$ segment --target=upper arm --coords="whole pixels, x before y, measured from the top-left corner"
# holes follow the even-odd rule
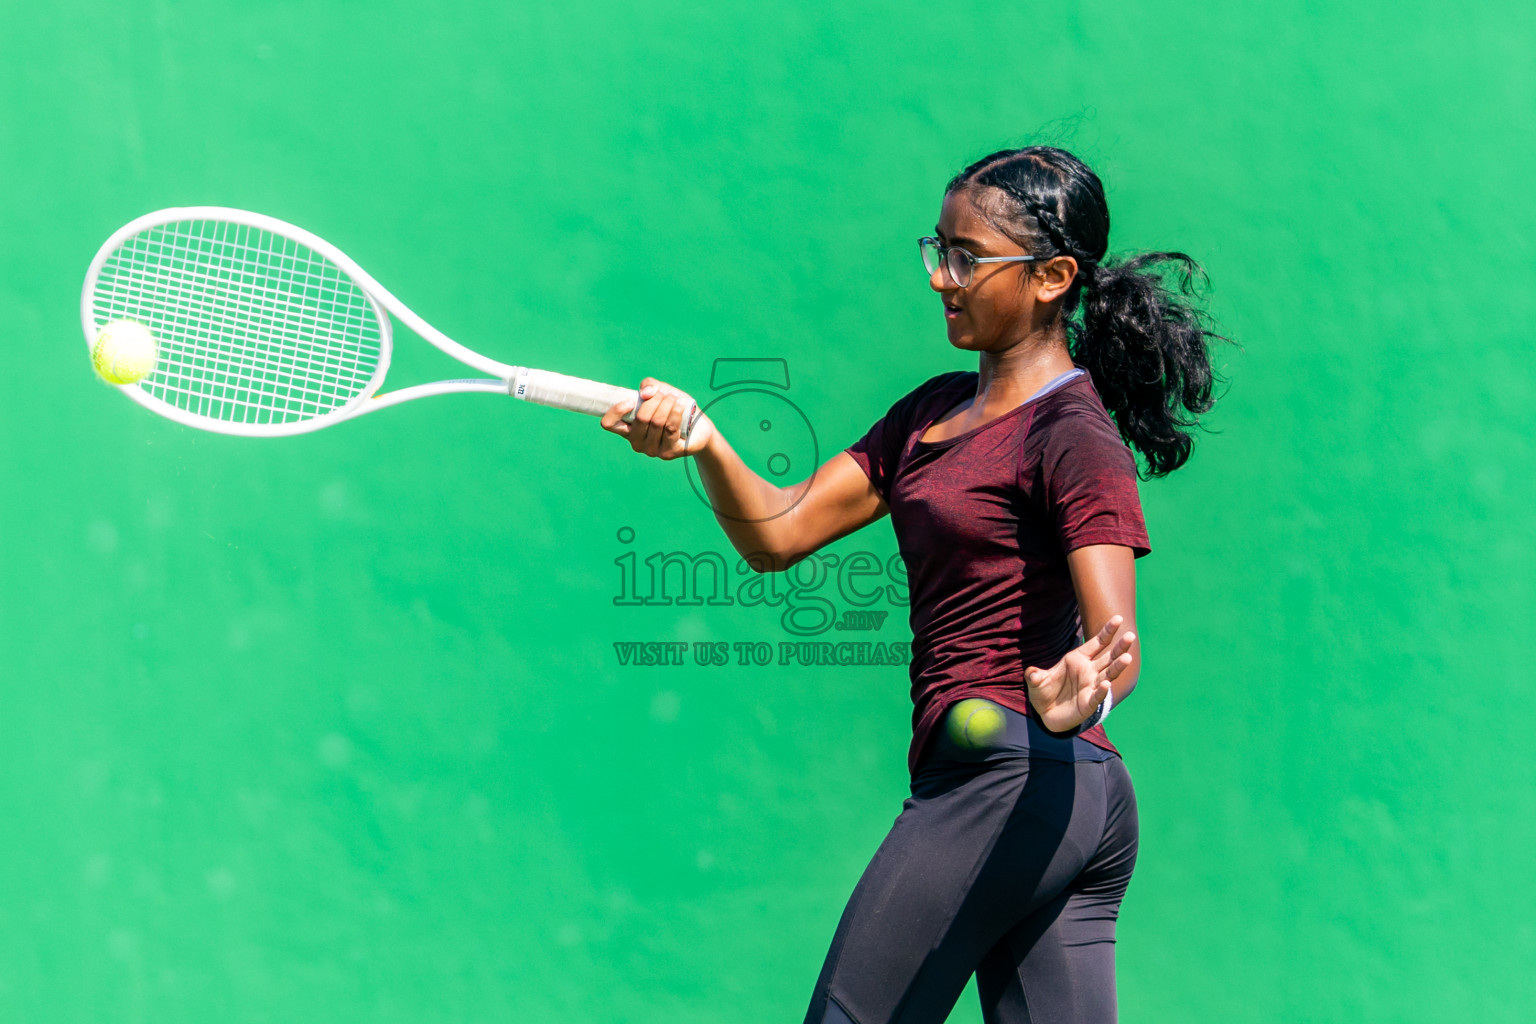
[[[1069,551],[1091,545],[1124,545],[1139,557],[1151,551],[1138,493],[1135,458],[1102,408],[1078,402],[1057,409],[1053,418],[1039,430],[1038,483],[1049,518],[1063,549]]]
[[[824,463],[804,485],[801,497],[782,517],[778,531],[784,539],[777,546],[783,561],[779,569],[791,565],[822,547],[885,516],[890,510],[869,477],[847,451],[842,451]]]
[[[1136,631],[1135,586],[1135,559],[1151,550],[1138,495],[1135,459],[1101,406],[1080,395],[1075,401],[1063,404],[1043,437],[1038,473],[1046,508],[1067,559],[1086,638],[1094,636],[1115,614],[1123,617],[1122,631]],[[1116,700],[1122,700],[1134,688],[1142,659],[1139,632],[1131,648],[1132,664],[1113,681]]]
[[[1136,625],[1135,553],[1131,547],[1115,544],[1094,544],[1077,548],[1068,553],[1067,558],[1086,638],[1091,637],[1100,630],[1111,617],[1118,614],[1124,619],[1121,630],[1135,632],[1136,640],[1130,649],[1133,663],[1113,682],[1116,704],[1124,700],[1135,687],[1141,664],[1141,637]]]

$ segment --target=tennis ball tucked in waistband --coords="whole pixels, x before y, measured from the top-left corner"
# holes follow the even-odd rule
[[[1006,735],[1006,718],[1001,707],[993,702],[982,698],[968,698],[957,703],[948,712],[946,725],[949,737],[959,747],[972,750],[988,748],[999,744]]]

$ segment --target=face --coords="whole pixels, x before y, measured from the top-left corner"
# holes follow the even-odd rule
[[[958,288],[942,265],[930,275],[929,286],[942,297],[947,333],[952,346],[966,350],[1000,353],[1015,346],[1053,318],[1065,289],[1052,282],[1061,275],[1053,260],[1046,264],[1015,262],[976,265],[971,283],[966,288]],[[945,196],[935,234],[944,246],[959,246],[977,257],[1029,255],[1028,251],[997,229],[976,204],[976,193],[962,188]],[[1069,284],[1076,262],[1061,258],[1072,265],[1066,279]]]

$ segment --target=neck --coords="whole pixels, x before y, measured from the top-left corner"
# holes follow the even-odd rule
[[[1017,405],[1025,401],[1052,379],[1075,368],[1064,340],[1058,337],[1039,343],[1026,340],[1001,352],[981,352],[976,405]]]

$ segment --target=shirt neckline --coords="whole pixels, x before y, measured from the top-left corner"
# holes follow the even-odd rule
[[[1062,390],[1088,374],[1084,368],[1075,366],[1073,370],[1065,372],[1044,385],[1026,400],[1004,414],[954,437],[933,441],[923,441],[921,436],[940,419],[959,406],[958,402],[948,406],[937,416],[925,423],[918,432],[914,446],[931,449],[950,446],[1018,415],[1038,401]]]

